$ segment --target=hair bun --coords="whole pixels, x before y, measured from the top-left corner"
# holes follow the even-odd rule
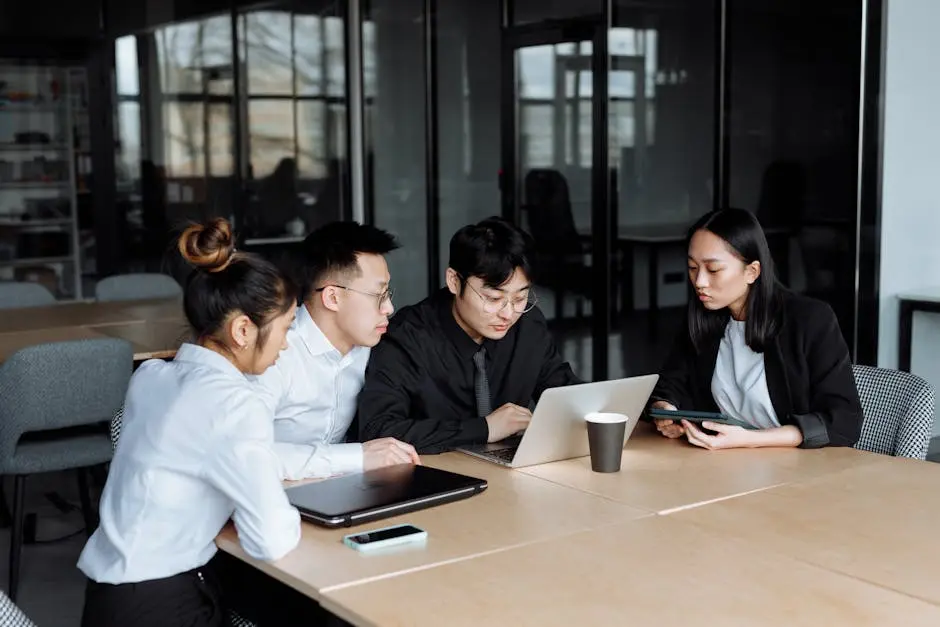
[[[181,254],[186,261],[192,265],[210,272],[219,272],[228,267],[232,261],[235,253],[234,240],[230,223],[225,218],[216,218],[205,223],[199,224],[193,224],[186,228],[179,238],[178,247]]]

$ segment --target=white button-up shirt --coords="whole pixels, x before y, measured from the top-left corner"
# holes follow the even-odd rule
[[[293,549],[300,539],[300,519],[297,510],[289,504],[280,480],[279,460],[273,449],[272,416],[243,374],[221,354],[192,344],[183,344],[172,362],[153,360],[142,364],[131,380],[125,402],[123,427],[100,504],[100,525],[85,546],[77,566],[93,581],[114,584],[145,581],[172,576],[205,565],[217,551],[213,540],[232,516],[245,552],[258,559],[277,559]]]
[[[344,356],[333,346],[312,318],[306,307],[297,308],[296,318],[287,336],[288,349],[282,352],[276,364],[259,377],[254,378],[260,393],[274,413],[275,448],[285,469],[285,480],[327,476],[363,471],[362,444],[344,442],[347,431],[356,413],[358,395],[363,385],[370,349],[366,347],[355,347]]]

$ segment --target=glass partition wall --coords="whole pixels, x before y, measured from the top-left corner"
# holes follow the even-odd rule
[[[150,31],[117,38],[115,45],[115,117],[118,217],[124,226],[122,242],[124,269],[174,270],[171,235],[188,221],[218,215],[233,220],[246,248],[279,257],[314,228],[349,214],[349,185],[346,77],[346,26],[344,5],[337,2],[290,2],[159,26]]]
[[[389,257],[398,307],[416,302],[443,283],[450,238],[459,227],[491,215],[505,215],[531,231],[536,243],[538,300],[562,351],[585,380],[656,371],[682,322],[688,293],[684,246],[685,228],[700,215],[721,206],[738,206],[754,211],[774,233],[772,245],[786,285],[831,301],[850,339],[856,310],[855,258],[862,14],[860,0],[839,0],[821,8],[779,0],[574,0],[548,3],[517,0],[301,0],[263,4],[155,27],[116,39],[114,97],[119,241],[124,268],[174,269],[168,247],[174,229],[189,219],[221,214],[234,220],[246,248],[281,258],[317,226],[338,218],[362,219],[394,232],[404,246]]]

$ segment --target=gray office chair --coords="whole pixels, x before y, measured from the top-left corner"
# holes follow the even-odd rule
[[[120,301],[182,297],[182,290],[179,284],[169,275],[154,273],[132,273],[112,276],[98,282],[96,286],[96,298],[100,301]]]
[[[119,440],[123,425],[124,408],[123,403],[112,417],[109,430],[112,450],[116,449]],[[241,616],[236,611],[229,609],[227,615],[227,620],[226,625],[229,627],[256,627],[255,623]]]
[[[30,282],[0,282],[0,309],[33,307],[54,304],[57,298],[41,284]]]
[[[78,483],[86,531],[90,535],[96,523],[89,490],[87,468],[110,461],[112,455],[109,439],[101,425],[109,420],[122,404],[133,368],[133,349],[127,341],[117,339],[103,338],[42,344],[21,349],[0,366],[0,476],[14,476],[14,490],[10,557],[9,596],[15,601],[17,596],[20,560],[23,537],[25,482],[27,475],[74,469],[78,471]]]
[[[931,385],[918,376],[904,372],[854,364],[853,370],[864,416],[862,432],[855,448],[888,455],[925,460],[933,428],[935,392]]]
[[[0,591],[0,627],[36,627],[36,624],[27,617],[22,611],[7,595]]]

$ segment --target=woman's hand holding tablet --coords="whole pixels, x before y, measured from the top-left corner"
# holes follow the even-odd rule
[[[685,431],[684,427],[678,419],[679,415],[666,414],[666,417],[658,417],[653,413],[658,411],[669,412],[676,412],[678,408],[666,401],[657,401],[651,407],[649,411],[650,416],[654,418],[654,423],[658,431],[666,437],[673,439],[681,437]]]
[[[756,427],[720,413],[689,410],[680,410],[668,402],[658,400],[649,410],[649,415],[653,418],[657,428],[667,438],[678,438],[685,435],[690,443],[702,448],[711,449],[746,447],[756,431]]]
[[[750,424],[725,415],[717,412],[708,412],[689,410],[670,409],[654,406],[649,411],[649,415],[655,419],[661,419],[670,420],[676,423],[684,419],[689,422],[699,424],[706,422],[710,422],[740,427],[746,429],[756,429],[756,427]]]

